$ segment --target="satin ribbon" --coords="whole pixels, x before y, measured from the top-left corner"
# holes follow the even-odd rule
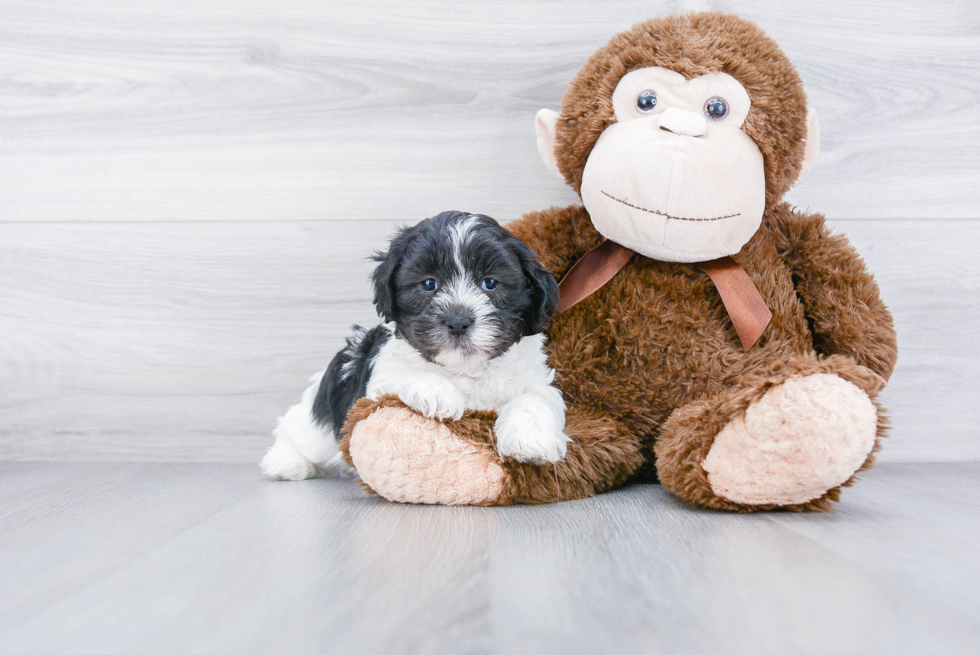
[[[697,264],[710,278],[718,291],[745,351],[749,350],[758,340],[771,320],[772,315],[764,300],[745,270],[729,256]],[[632,258],[636,253],[632,250],[606,239],[600,246],[587,253],[574,264],[559,284],[560,297],[558,312],[566,311],[592,294],[611,280]]]

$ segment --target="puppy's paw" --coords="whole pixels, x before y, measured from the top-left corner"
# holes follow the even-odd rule
[[[312,414],[312,406],[317,384],[307,389],[301,402],[293,406],[280,418],[274,431],[275,443],[262,460],[261,467],[264,473],[273,479],[282,480],[302,480],[318,476],[322,473],[339,473],[348,468],[341,459],[338,451],[336,438],[331,430],[316,424]]]
[[[465,397],[453,384],[444,378],[437,375],[425,375],[413,378],[404,384],[398,394],[400,400],[410,407],[427,417],[439,420],[450,419],[457,420],[462,417],[465,410]]]
[[[299,451],[289,440],[279,438],[261,461],[261,469],[268,476],[276,480],[290,481],[303,480],[317,476],[317,470],[313,463],[303,455]]]
[[[522,395],[503,406],[498,413],[498,418],[494,426],[498,453],[502,456],[510,456],[519,461],[539,464],[560,461],[565,459],[567,444],[570,440],[564,433],[564,413],[557,411],[555,406],[536,396],[530,395]]]

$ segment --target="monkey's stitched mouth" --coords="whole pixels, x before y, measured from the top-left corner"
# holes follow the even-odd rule
[[[648,209],[634,205],[622,199],[617,198],[604,191],[601,191],[602,194],[615,201],[635,209],[665,217],[669,219],[685,221],[705,222],[722,220],[740,216],[740,213],[712,218],[688,218],[672,216],[661,211]]]

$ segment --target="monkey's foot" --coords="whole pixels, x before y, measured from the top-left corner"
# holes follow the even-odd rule
[[[742,505],[798,505],[817,498],[850,479],[867,459],[875,444],[877,425],[877,410],[868,395],[856,385],[834,374],[823,373],[791,378],[772,388],[726,425],[717,435],[702,465],[712,490],[717,496]]]
[[[349,435],[342,443],[341,448],[347,455],[349,464],[354,466],[363,484],[387,500],[406,503],[487,505],[495,503],[503,493],[505,474],[491,445],[459,438],[443,423],[423,416],[404,406],[383,403],[375,409],[374,404],[364,404],[363,408],[374,411],[361,417],[356,406],[345,432]]]

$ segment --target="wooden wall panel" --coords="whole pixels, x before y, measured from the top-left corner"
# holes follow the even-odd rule
[[[878,274],[899,326],[903,357],[887,397],[897,427],[884,459],[968,459],[980,456],[974,395],[978,386],[978,266],[972,254],[980,231],[980,120],[980,5],[970,0],[926,4],[919,0],[665,1],[562,2],[507,0],[397,2],[164,0],[125,4],[100,0],[0,1],[0,458],[254,461],[276,416],[295,398],[306,376],[327,362],[352,321],[374,321],[365,278],[370,268],[363,258],[399,222],[412,222],[449,208],[483,212],[507,221],[529,210],[572,203],[576,196],[538,162],[532,118],[539,107],[557,108],[565,86],[585,59],[611,35],[649,17],[692,9],[733,10],[762,24],[796,62],[821,121],[823,155],[811,176],[789,195],[798,205],[823,211],[851,234]]]
[[[211,461],[258,461],[276,417],[298,398],[308,376],[326,365],[354,321],[373,325],[377,320],[370,302],[368,244],[381,243],[394,225],[380,222],[318,222],[95,224],[0,224],[0,414],[0,459],[75,459]],[[963,246],[980,240],[980,224],[974,221],[934,220],[925,231],[919,222],[866,220],[836,223],[853,239],[879,280],[897,321],[901,350],[899,365],[885,399],[894,420],[894,435],[881,454],[884,461],[980,459],[976,389],[980,387],[980,262]]]
[[[468,209],[511,220],[531,208],[571,202],[572,194],[537,161],[532,124],[538,107],[556,107],[569,80],[588,55],[617,32],[643,19],[686,9],[719,9],[741,13],[767,28],[797,64],[822,122],[823,156],[811,178],[792,194],[795,201],[841,219],[977,217],[976,179],[980,171],[980,123],[974,116],[980,95],[980,4],[969,0],[929,3],[918,0],[808,0],[784,4],[749,0],[706,2],[550,2],[525,0],[461,2],[262,0],[256,2],[171,0],[131,4],[89,0],[36,3],[0,1],[0,220],[32,221],[283,220],[414,220],[446,208]]]

